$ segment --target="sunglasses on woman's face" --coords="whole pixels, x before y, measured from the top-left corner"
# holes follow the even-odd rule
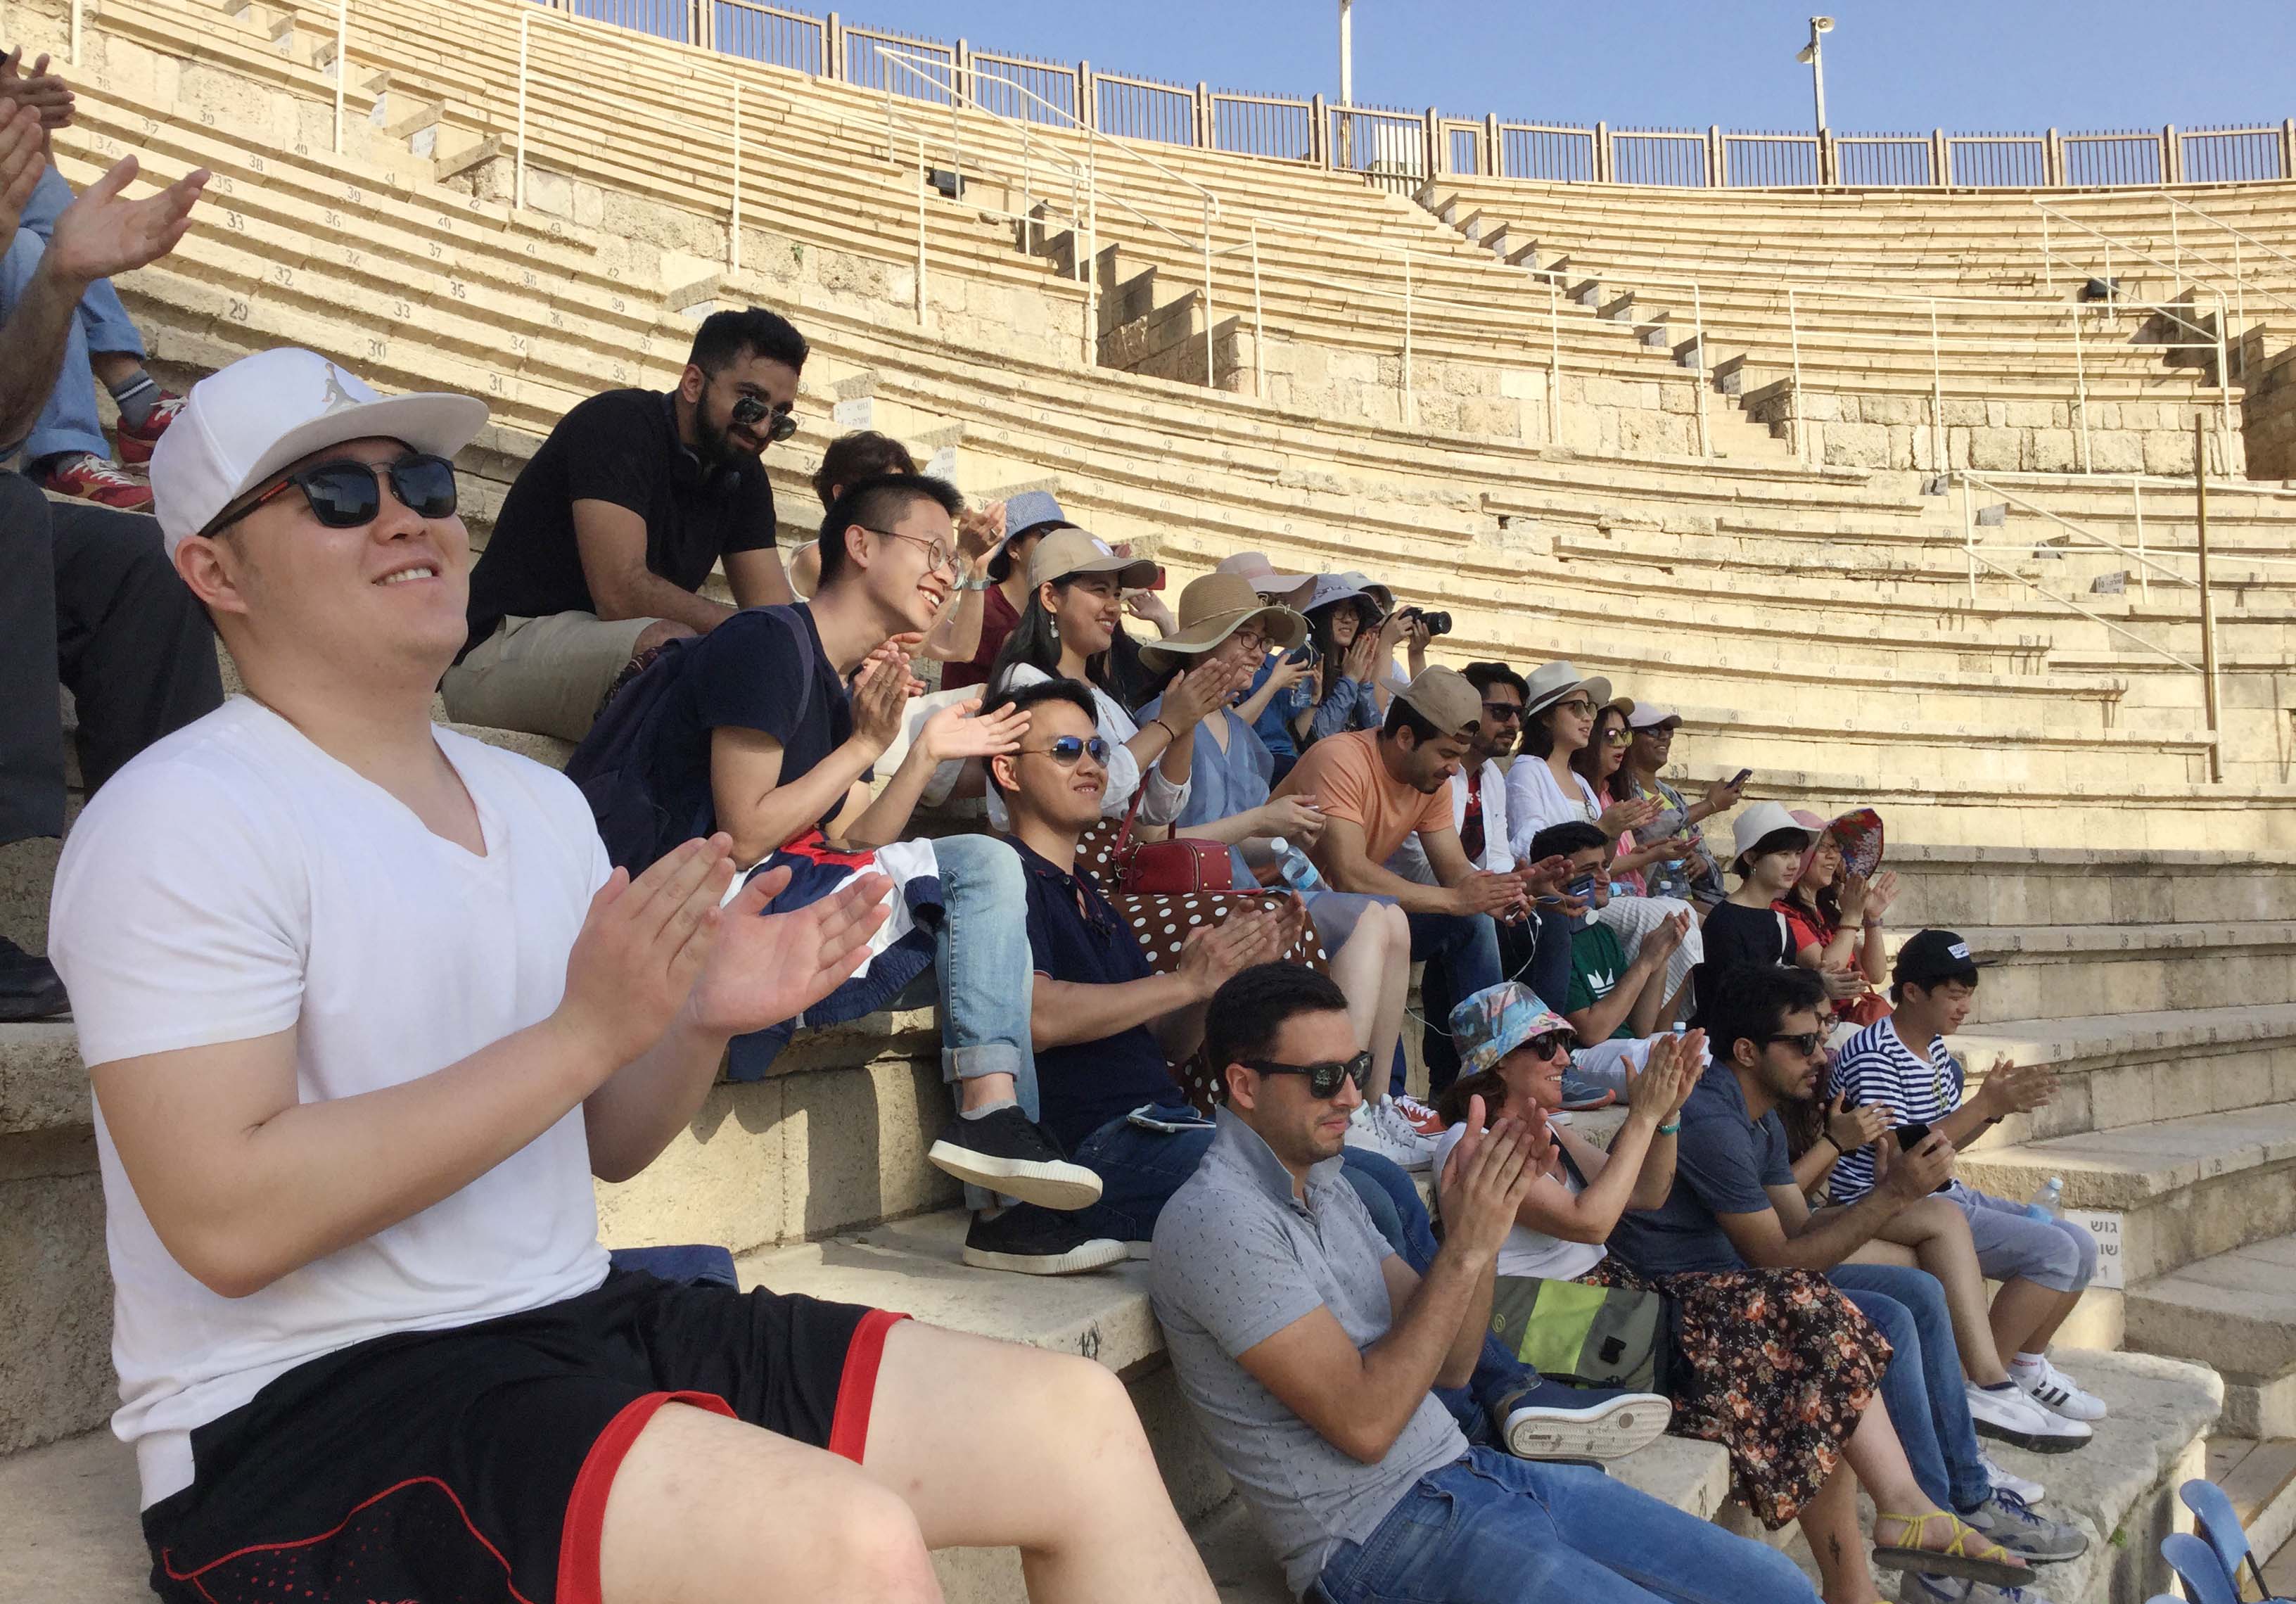
[[[1530,1037],[1522,1045],[1523,1049],[1543,1061],[1559,1057],[1567,1057],[1575,1044],[1575,1033],[1563,1030],[1553,1030]]]
[[[1244,1066],[1264,1074],[1291,1074],[1307,1077],[1311,1095],[1319,1099],[1329,1099],[1338,1095],[1342,1081],[1352,1081],[1358,1090],[1363,1087],[1372,1065],[1372,1054],[1366,1049],[1344,1061],[1326,1061],[1305,1065],[1264,1060],[1241,1060]]]
[[[731,410],[731,422],[746,428],[769,417],[772,421],[767,435],[770,442],[778,443],[791,439],[797,431],[792,402],[774,406],[759,397],[745,395],[735,399]]]
[[[381,465],[351,458],[327,460],[285,475],[239,507],[218,517],[202,532],[214,535],[292,489],[301,491],[316,521],[331,529],[355,529],[373,522],[381,510],[381,481],[387,478],[398,500],[423,519],[439,519],[454,515],[458,506],[454,465],[443,457],[416,453]]]
[[[1102,736],[1082,737],[1064,736],[1054,739],[1048,745],[1041,748],[1022,747],[1016,750],[1021,754],[1047,755],[1061,768],[1073,768],[1082,756],[1088,753],[1096,763],[1106,766],[1111,751],[1111,744]]]
[[[1632,738],[1630,732],[1623,728],[1616,728],[1606,732],[1603,738],[1607,745],[1622,747],[1628,745]]]

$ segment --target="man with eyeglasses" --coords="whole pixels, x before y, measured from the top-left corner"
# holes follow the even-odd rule
[[[724,1600],[937,1596],[928,1546],[1022,1546],[1070,1599],[1214,1600],[1119,1382],[1092,1362],[924,1326],[885,1311],[614,1270],[599,1239],[594,1179],[628,1180],[690,1126],[714,1085],[729,1037],[800,1013],[851,972],[882,921],[875,876],[788,916],[760,917],[786,876],[773,873],[726,901],[735,870],[725,835],[687,842],[635,880],[611,866],[575,787],[544,766],[432,724],[433,686],[463,635],[468,547],[444,460],[483,426],[481,402],[443,393],[382,397],[311,351],[251,356],[197,384],[152,463],[158,517],[180,580],[216,616],[248,692],[133,759],[81,815],[58,871],[53,929],[96,1102],[122,1403],[114,1426],[135,1451],[155,1589],[168,1601],[291,1594],[324,1604],[410,1598]]]
[[[891,917],[862,972],[807,1012],[808,1025],[834,1024],[895,1008],[940,1005],[943,1070],[959,1105],[927,1152],[931,1162],[966,1182],[974,1219],[966,1250],[1037,1274],[1070,1273],[1122,1258],[1121,1243],[1087,1235],[1069,1213],[1098,1198],[1101,1184],[1043,1130],[1030,1037],[1030,974],[1021,866],[1008,844],[983,834],[906,840],[914,811],[939,765],[1012,752],[1026,720],[1010,712],[980,715],[980,695],[910,714],[909,659],[894,637],[931,627],[956,581],[956,490],[936,477],[883,473],[849,485],[824,515],[819,580],[808,603],[744,609],[704,638],[672,643],[620,693],[567,766],[591,802],[613,860],[636,871],[691,834],[724,831],[748,873],[793,872],[775,909],[823,894],[871,867],[892,875]],[[733,1079],[761,1079],[791,1034],[787,1028],[736,1040],[729,1056]],[[907,725],[914,734],[880,786],[875,770]]]
[[[1782,1554],[1632,1489],[1592,1465],[1516,1458],[1465,1433],[1435,1393],[1467,1383],[1487,1345],[1497,1255],[1553,1143],[1546,1128],[1502,1117],[1485,1133],[1480,1098],[1438,1182],[1447,1235],[1439,1251],[1415,1263],[1390,1246],[1343,1180],[1346,1134],[1362,1077],[1344,998],[1328,978],[1293,965],[1265,965],[1243,972],[1215,994],[1206,1012],[1205,1043],[1226,1094],[1201,1164],[1162,1213],[1152,1253],[1151,1298],[1181,1391],[1298,1596],[1338,1604],[1566,1600],[1601,1604],[1815,1604],[1811,1587]],[[1648,1441],[1659,1419],[1586,1408],[1571,1389],[1531,1377],[1522,1436],[1538,1435],[1553,1458],[1616,1458]]]
[[[1660,1208],[1626,1213],[1609,1245],[1629,1266],[1663,1286],[1671,1275],[1791,1267],[1825,1272],[1889,1339],[1894,1353],[1883,1376],[1882,1395],[1916,1479],[1939,1509],[1954,1511],[1987,1538],[2030,1561],[2046,1563],[2073,1559],[2087,1547],[2079,1530],[2034,1513],[2015,1493],[1996,1486],[1980,1452],[1948,1311],[1937,1279],[1915,1268],[1847,1262],[1898,1213],[1926,1198],[1951,1179],[1955,1147],[1934,1131],[1907,1154],[1887,1134],[1879,1142],[1880,1178],[1856,1203],[1813,1213],[1792,1174],[1779,1105],[1815,1096],[1825,1065],[1823,984],[1814,972],[1782,966],[1749,966],[1727,971],[1701,1016],[1712,1061],[1682,1110],[1675,1183]],[[1963,1598],[1952,1578],[1941,1576],[1922,1598]]]
[[[793,408],[808,347],[799,330],[772,311],[752,308],[714,313],[701,324],[677,387],[668,393],[619,388],[584,400],[563,417],[511,486],[471,578],[467,641],[439,687],[455,720],[580,740],[626,670],[672,638],[707,634],[742,607],[787,604],[793,598],[776,547],[776,512],[761,452],[796,432]],[[734,607],[698,594],[721,562]]]

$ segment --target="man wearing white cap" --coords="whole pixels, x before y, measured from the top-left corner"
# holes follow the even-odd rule
[[[752,917],[778,886],[769,876],[720,909],[733,870],[725,835],[690,842],[634,881],[608,868],[586,804],[562,776],[430,724],[430,688],[463,638],[469,554],[450,458],[485,421],[480,402],[452,394],[384,398],[314,352],[280,350],[248,358],[199,383],[152,460],[157,511],[178,573],[217,620],[250,693],[149,748],[93,801],[67,844],[54,893],[53,935],[94,1085],[123,1402],[114,1428],[136,1447],[156,1586],[171,1601],[281,1591],[330,1604],[420,1596],[637,1600],[934,1596],[927,1545],[1020,1545],[1061,1599],[1213,1597],[1115,1378],[1094,1364],[923,1328],[880,1311],[609,1271],[591,1180],[633,1177],[687,1125],[714,1082],[727,1038],[793,1016],[845,977],[877,921],[872,879],[781,919]]]

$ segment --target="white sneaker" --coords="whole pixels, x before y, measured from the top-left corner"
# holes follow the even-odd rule
[[[2005,1469],[1988,1455],[1980,1453],[1980,1461],[1994,1489],[2013,1492],[2030,1504],[2040,1502],[2046,1493],[2043,1484],[2016,1475]]]
[[[1980,1435],[2004,1441],[2032,1452],[2047,1453],[2069,1452],[2086,1445],[2093,1435],[2087,1425],[2063,1417],[2044,1407],[2014,1386],[1992,1391],[1969,1382],[1964,1390],[1972,1423]]]
[[[1423,1171],[1431,1166],[1435,1143],[1418,1135],[1385,1103],[1360,1105],[1351,1115],[1345,1139],[1346,1145],[1381,1155],[1407,1171]]]
[[[2010,1367],[2010,1375],[2016,1384],[2040,1404],[2062,1416],[2079,1421],[2092,1421],[2106,1418],[2109,1408],[2103,1400],[2081,1389],[2043,1355],[2029,1369],[2021,1361]]]

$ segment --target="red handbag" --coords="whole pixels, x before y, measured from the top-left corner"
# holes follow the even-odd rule
[[[1203,838],[1177,838],[1151,842],[1136,840],[1133,832],[1134,819],[1144,794],[1144,777],[1126,812],[1113,853],[1121,893],[1144,895],[1234,892],[1233,861],[1227,843]]]

